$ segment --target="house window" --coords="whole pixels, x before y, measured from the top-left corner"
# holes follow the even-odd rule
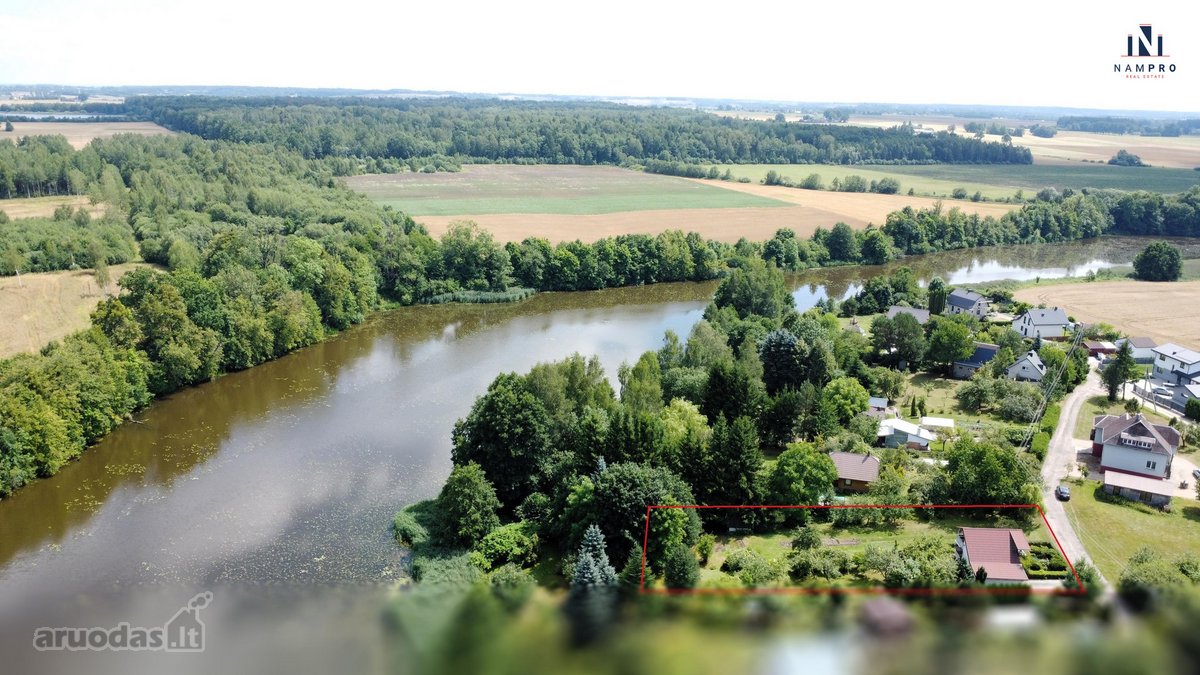
[[[844,479],[844,483],[843,481],[844,486],[848,486],[851,485],[851,480],[849,479]]]
[[[1154,461],[1147,461],[1146,464],[1146,468],[1149,469],[1156,469],[1156,462]]]

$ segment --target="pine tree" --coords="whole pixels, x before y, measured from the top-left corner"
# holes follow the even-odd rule
[[[603,535],[598,526],[593,524],[587,530],[579,550],[572,577],[570,591],[564,609],[570,621],[574,641],[578,644],[592,642],[604,634],[615,616],[618,578],[608,559]]]
[[[604,536],[597,525],[592,524],[587,529],[579,551],[579,564],[586,559],[590,559],[595,577],[591,585],[608,586],[615,586],[617,582],[616,570],[611,566],[606,550]]]
[[[598,481],[600,476],[607,470],[607,465],[603,456],[598,456],[595,469],[591,475],[591,478],[594,483]]]
[[[619,588],[622,596],[628,597],[638,594],[642,584],[642,564],[643,550],[640,545],[634,545],[619,576]],[[646,575],[649,578],[650,572],[647,564]]]

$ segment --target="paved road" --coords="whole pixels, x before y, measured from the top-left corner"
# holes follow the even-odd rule
[[[1080,385],[1063,401],[1060,419],[1051,439],[1049,449],[1042,468],[1043,500],[1046,517],[1064,551],[1073,563],[1084,558],[1091,559],[1066,515],[1063,504],[1053,494],[1054,488],[1068,475],[1068,468],[1076,465],[1076,444],[1073,433],[1081,407],[1088,398],[1106,393],[1098,372],[1092,367],[1085,382]],[[1094,362],[1089,359],[1089,366],[1094,366]]]

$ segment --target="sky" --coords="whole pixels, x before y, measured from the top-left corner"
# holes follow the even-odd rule
[[[1200,3],[1182,0],[1102,1],[904,2],[606,0],[599,2],[527,0],[325,1],[206,0],[202,2],[127,0],[0,0],[0,83],[48,83],[78,85],[230,85],[441,90],[464,92],[845,102],[946,103],[1200,112]],[[1177,66],[1162,79],[1129,79],[1112,71],[1125,52],[1126,36],[1145,22],[1164,35],[1165,59],[1153,61]]]

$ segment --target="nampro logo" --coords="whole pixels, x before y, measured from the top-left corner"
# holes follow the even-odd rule
[[[1123,75],[1128,79],[1164,79],[1168,74],[1176,72],[1177,65],[1167,60],[1170,56],[1164,53],[1164,37],[1162,33],[1155,34],[1152,24],[1140,24],[1137,31],[1126,36],[1125,53],[1121,57],[1123,61],[1113,65],[1114,72]],[[1140,59],[1153,59],[1146,62]]]

